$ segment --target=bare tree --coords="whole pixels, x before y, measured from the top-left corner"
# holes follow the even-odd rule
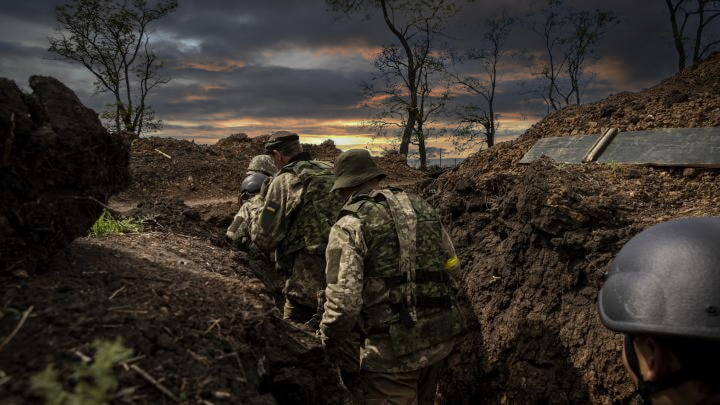
[[[57,36],[49,38],[50,44],[49,51],[60,55],[62,59],[80,63],[92,73],[96,79],[94,95],[106,92],[112,93],[115,101],[107,105],[101,116],[114,121],[116,131],[125,130],[139,135],[143,130],[156,130],[162,128],[162,122],[154,120],[154,110],[146,102],[147,95],[157,85],[166,83],[170,80],[169,76],[160,73],[163,63],[154,52],[150,45],[150,23],[177,9],[177,0],[159,0],[154,8],[148,6],[146,0],[72,0],[72,3],[56,7],[56,18],[59,24],[56,29]]]
[[[474,147],[483,142],[490,148],[495,144],[495,134],[499,125],[498,120],[499,115],[495,111],[495,96],[498,79],[502,76],[498,68],[502,68],[501,60],[511,56],[503,48],[518,18],[512,15],[509,7],[502,7],[484,20],[485,32],[481,43],[462,53],[451,57],[453,67],[447,71],[452,83],[458,85],[471,94],[480,98],[480,102],[457,106],[456,114],[459,118],[459,127],[454,131],[453,142],[455,148],[459,151]],[[477,75],[461,75],[458,70],[458,65],[462,65],[479,64],[486,74],[481,78]]]
[[[427,65],[434,63],[431,58],[435,41],[442,36],[442,31],[454,16],[461,10],[456,3],[450,0],[325,0],[332,11],[339,12],[348,18],[353,14],[361,14],[367,19],[372,18],[379,10],[382,14],[385,23],[400,44],[396,46],[385,47],[394,49],[393,60],[398,62],[399,70],[395,70],[396,77],[402,84],[395,87],[407,95],[407,103],[403,105],[405,109],[402,135],[400,144],[399,153],[407,158],[410,143],[416,133],[416,123],[420,116],[419,103],[419,95],[422,90],[421,84],[423,69],[429,69]]]
[[[594,75],[588,70],[600,59],[599,46],[608,29],[620,23],[619,17],[611,10],[576,11],[564,4],[564,0],[530,0],[530,10],[524,21],[524,25],[543,40],[544,52],[543,56],[529,59],[530,74],[540,79],[540,87],[528,91],[541,96],[545,102],[548,112],[556,111],[570,104],[580,104],[585,88]]]
[[[405,84],[407,80],[403,52],[397,47],[385,47],[374,59],[374,65],[377,71],[370,80],[360,83],[363,94],[368,100],[364,106],[376,112],[363,122],[364,126],[374,131],[377,136],[386,136],[393,128],[400,132],[401,143],[407,127],[412,129],[410,137],[407,141],[407,145],[417,145],[421,168],[426,169],[426,140],[433,131],[432,124],[436,123],[439,117],[445,110],[446,103],[449,99],[449,89],[433,85],[444,73],[444,67],[441,60],[418,52],[414,53],[425,58],[417,75],[418,83],[417,104],[415,122],[411,128],[408,123],[408,117],[412,100],[408,93]],[[406,159],[410,146],[405,154]]]
[[[706,28],[720,16],[720,0],[666,0],[669,12],[675,47],[678,55],[678,67],[680,71],[685,68],[689,53],[686,49],[686,43],[692,50],[692,60],[693,64],[704,58],[720,44],[720,39],[705,38]],[[685,32],[690,30],[693,23],[695,28],[694,37],[685,36]]]

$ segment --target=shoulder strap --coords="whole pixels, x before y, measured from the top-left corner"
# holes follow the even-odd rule
[[[409,198],[405,192],[394,192],[390,190],[376,190],[369,195],[372,197],[382,195],[388,203],[389,210],[393,219],[398,237],[400,250],[399,255],[399,262],[400,272],[406,276],[407,287],[405,290],[406,303],[410,317],[413,322],[417,322],[416,297],[416,246],[417,216],[413,208]]]

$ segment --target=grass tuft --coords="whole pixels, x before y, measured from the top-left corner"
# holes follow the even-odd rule
[[[139,233],[143,231],[146,219],[129,217],[119,219],[114,217],[106,208],[102,214],[93,225],[90,231],[90,236],[96,237],[124,233]]]

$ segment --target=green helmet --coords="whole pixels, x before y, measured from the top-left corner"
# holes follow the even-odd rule
[[[250,162],[248,166],[248,172],[259,172],[264,174],[268,176],[273,176],[277,170],[271,157],[267,155],[258,155],[253,158]]]
[[[335,162],[335,179],[331,192],[340,189],[354,187],[379,177],[384,177],[387,175],[380,169],[379,169],[367,150],[363,149],[353,149],[342,153]]]

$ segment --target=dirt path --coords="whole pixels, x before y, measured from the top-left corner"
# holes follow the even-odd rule
[[[184,204],[190,207],[198,207],[218,205],[237,202],[237,198],[233,196],[228,196],[224,197],[195,198],[183,200]],[[107,206],[121,214],[125,215],[138,207],[140,201],[119,200],[111,199]]]

